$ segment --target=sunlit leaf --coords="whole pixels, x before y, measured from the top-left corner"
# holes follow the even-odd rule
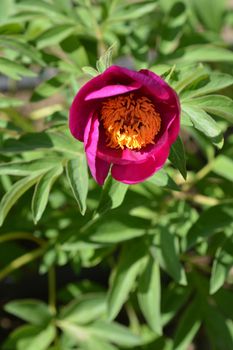
[[[71,188],[74,196],[78,204],[81,214],[84,215],[86,210],[86,202],[88,190],[88,173],[86,159],[84,155],[80,156],[79,155],[76,159],[72,159],[68,161],[66,169],[67,178]]]
[[[51,188],[53,184],[61,174],[63,170],[63,166],[59,165],[50,170],[41,177],[36,186],[35,189],[32,200],[32,213],[35,224],[39,221],[47,205]]]

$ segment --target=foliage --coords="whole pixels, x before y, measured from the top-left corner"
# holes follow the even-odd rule
[[[99,350],[133,349],[150,350],[188,349],[192,342],[199,349],[231,350],[233,346],[232,302],[233,226],[233,160],[233,138],[229,127],[233,120],[232,83],[233,54],[223,37],[223,29],[232,29],[233,15],[223,0],[216,0],[213,7],[211,0],[165,0],[141,1],[105,0],[0,0],[0,72],[7,77],[8,91],[0,94],[0,189],[2,196],[0,207],[0,275],[4,307],[1,324],[3,331],[2,350],[16,350]],[[130,65],[135,69],[148,68],[161,75],[179,94],[182,110],[182,128],[180,137],[173,146],[166,166],[145,182],[138,185],[128,186],[108,178],[103,188],[96,185],[88,175],[82,144],[73,139],[68,131],[67,120],[69,106],[77,90],[90,76],[94,76],[111,64],[111,57],[115,63]],[[20,92],[24,83],[37,85],[29,94]]]

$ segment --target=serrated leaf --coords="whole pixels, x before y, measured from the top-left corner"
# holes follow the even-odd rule
[[[208,137],[216,145],[221,148],[223,144],[223,138],[221,129],[214,119],[207,114],[204,110],[198,107],[190,105],[185,103],[182,104],[182,111],[183,109],[185,113],[187,113],[191,120],[195,128],[200,131]]]
[[[123,183],[119,182],[115,180],[111,177],[109,177],[105,183],[102,191],[100,201],[98,207],[95,214],[102,215],[108,211],[108,210],[117,208],[121,205],[124,199],[129,186]]]
[[[186,164],[186,159],[185,152],[184,148],[183,143],[180,137],[179,136],[173,145],[172,145],[169,156],[169,159],[172,163],[180,172],[184,179],[186,179],[187,175]]]
[[[160,303],[160,271],[158,263],[150,256],[149,256],[145,267],[140,277],[138,284],[138,299],[140,307],[145,318],[147,322],[151,328],[155,333],[160,335],[162,333],[161,326]]]
[[[38,300],[28,299],[24,299],[20,300],[15,300],[5,304],[4,309],[9,313],[25,321],[35,325],[43,325],[47,323],[51,319],[51,315],[49,311],[48,307],[45,303]]]
[[[66,172],[68,180],[74,196],[78,204],[81,214],[84,215],[86,211],[86,202],[88,190],[88,173],[86,159],[84,155],[83,155],[73,159],[69,160],[66,167]]]
[[[10,189],[3,197],[0,204],[0,226],[2,225],[8,213],[12,207],[21,196],[40,179],[43,174],[43,172],[41,171],[22,179],[16,182]]]
[[[141,269],[142,264],[144,260],[145,248],[142,240],[135,241],[125,245],[116,269],[115,273],[113,277],[109,291],[108,300],[108,316],[111,321],[116,317],[123,305],[127,299],[130,292],[134,284],[135,280]],[[129,248],[131,253],[129,255]]]
[[[36,186],[35,189],[32,200],[32,212],[34,223],[37,223],[40,219],[47,205],[49,197],[49,194],[53,184],[61,174],[63,170],[63,166],[59,165],[50,170],[41,177]]]

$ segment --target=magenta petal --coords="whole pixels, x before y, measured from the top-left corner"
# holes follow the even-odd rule
[[[97,151],[99,136],[99,121],[97,117],[92,117],[94,118],[89,118],[85,129],[84,138],[85,151],[86,153],[88,165],[92,174],[92,175],[96,181],[99,185],[103,185],[104,182],[108,174],[110,166],[110,163],[97,157]]]
[[[139,163],[133,163],[125,165],[114,164],[111,169],[112,177],[118,181],[128,184],[135,184],[143,181],[150,177],[164,165],[169,155],[170,147],[167,141],[156,154],[152,157],[148,158],[145,162]]]
[[[134,91],[140,88],[141,85],[138,83],[132,83],[132,84],[128,86],[126,85],[109,85],[102,88],[98,90],[94,91],[87,95],[85,99],[86,101],[94,99],[104,98],[126,93],[132,91]]]

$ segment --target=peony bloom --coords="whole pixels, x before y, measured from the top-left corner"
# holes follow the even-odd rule
[[[102,186],[111,167],[112,178],[127,184],[135,184],[143,181],[152,175],[163,166],[169,155],[170,148],[178,136],[180,125],[180,107],[178,97],[172,88],[159,76],[148,70],[141,70],[137,72],[117,66],[112,66],[85,84],[76,95],[71,106],[69,124],[71,132],[76,139],[83,142],[90,171],[97,182]]]

